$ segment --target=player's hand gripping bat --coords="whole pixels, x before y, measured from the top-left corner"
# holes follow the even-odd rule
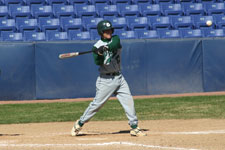
[[[59,58],[62,59],[74,57],[81,55],[90,53],[95,52],[96,52],[100,55],[103,55],[103,52],[109,49],[108,48],[107,46],[102,46],[97,49],[93,51],[93,50],[90,51],[78,52],[64,53],[59,55]]]

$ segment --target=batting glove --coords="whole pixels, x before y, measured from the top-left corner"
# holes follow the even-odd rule
[[[108,46],[102,46],[97,49],[99,50],[97,50],[99,55],[103,55],[104,52],[108,50]]]

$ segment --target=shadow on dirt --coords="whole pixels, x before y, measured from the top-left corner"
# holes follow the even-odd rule
[[[0,136],[20,136],[22,134],[0,134]]]
[[[130,132],[130,130],[122,130],[122,131],[110,133],[113,134],[129,134]],[[150,131],[147,129],[141,129],[141,131]]]
[[[107,135],[122,134],[130,134],[130,130],[120,130],[122,131],[114,132],[89,132],[81,133],[78,135],[76,136],[88,136],[103,135]],[[149,131],[149,129],[141,129],[141,131]]]

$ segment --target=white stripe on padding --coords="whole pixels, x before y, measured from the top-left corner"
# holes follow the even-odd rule
[[[186,148],[172,147],[156,146],[152,145],[138,144],[127,142],[111,142],[107,143],[102,143],[86,144],[0,144],[0,147],[67,147],[84,146],[102,146],[115,145],[132,146],[142,147],[151,148],[163,149],[174,150],[199,150],[201,149]]]

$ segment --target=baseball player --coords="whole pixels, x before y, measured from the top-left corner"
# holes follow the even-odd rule
[[[135,110],[134,106],[134,102],[127,83],[122,74],[120,68],[120,57],[122,48],[119,36],[115,35],[112,36],[114,29],[112,26],[111,22],[107,21],[108,20],[104,20],[99,22],[97,26],[97,30],[102,39],[97,41],[93,47],[93,53],[95,64],[99,66],[99,70],[100,74],[97,79],[96,84],[96,95],[93,101],[89,105],[88,107],[80,118],[80,119],[76,121],[72,129],[71,133],[72,137],[78,135],[80,130],[81,130],[83,125],[89,121],[98,111],[111,96],[113,94],[115,94],[125,111],[127,117],[129,121],[129,124],[131,128],[130,133],[133,136],[145,136],[146,134],[142,132],[138,126],[138,121]]]

